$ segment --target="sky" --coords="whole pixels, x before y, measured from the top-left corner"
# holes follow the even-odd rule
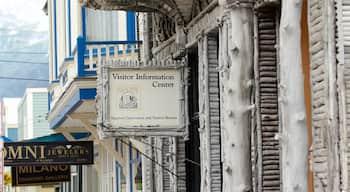
[[[46,1],[47,0],[0,0],[0,12],[2,16],[1,20],[5,19],[8,20],[16,21],[14,28],[14,33],[16,29],[16,28],[20,26],[31,24],[33,24],[37,26],[32,30],[35,31],[47,31],[48,27],[48,23],[47,18],[42,10]],[[2,22],[1,21],[0,25],[5,23]],[[15,22],[10,22],[13,23]]]
[[[42,10],[46,1],[47,0],[0,0],[0,97],[22,97],[26,88],[31,87],[48,87],[48,80],[48,57],[47,53],[48,49],[48,18]],[[42,54],[28,54],[33,52],[39,52]],[[32,80],[19,80],[19,78],[32,79]],[[33,80],[34,79],[38,79],[42,81]],[[26,62],[33,62],[31,63],[24,63]]]

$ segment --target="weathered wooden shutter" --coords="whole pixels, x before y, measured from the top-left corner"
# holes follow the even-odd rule
[[[222,184],[221,173],[222,169],[221,164],[221,144],[220,137],[221,139],[220,112],[220,98],[219,83],[218,60],[218,39],[214,36],[208,36],[208,71],[209,101],[209,117],[210,139],[210,164],[211,168],[210,172],[211,176],[211,192],[221,192],[221,182]]]
[[[309,36],[311,67],[311,82],[312,116],[313,144],[313,162],[312,167],[313,171],[314,191],[339,191],[339,172],[337,172],[339,159],[338,146],[339,141],[338,128],[338,119],[336,81],[336,69],[337,67],[335,55],[335,11],[333,1],[323,0],[311,0],[308,7],[309,17]]]
[[[257,51],[255,72],[256,74],[256,102],[258,107],[257,110],[257,140],[258,160],[257,164],[258,174],[257,178],[258,187],[258,191],[280,191],[281,187],[280,152],[280,148],[278,135],[279,131],[279,121],[278,98],[277,53],[276,49],[277,41],[277,23],[278,21],[275,9],[270,9],[265,11],[258,11],[256,14],[256,45]]]
[[[346,0],[340,0],[336,2],[336,19],[337,23],[336,27],[336,32],[337,64],[338,78],[339,85],[338,83],[339,94],[338,92],[339,99],[340,141],[341,180],[341,187],[342,191],[348,191],[350,188],[350,183],[349,179],[350,171],[350,151],[348,150],[350,145],[350,133],[349,129],[350,125],[349,123],[350,117],[350,2]]]
[[[169,158],[172,158],[168,156],[172,154],[170,154],[170,138],[162,138],[162,147],[161,145],[162,151],[162,164],[166,169],[163,168],[162,170],[163,178],[163,191],[166,192],[171,192],[171,173],[169,173]]]
[[[220,126],[220,96],[219,83],[218,60],[218,40],[215,34],[210,34],[203,37],[198,46],[199,64],[199,102],[200,124],[200,131],[201,159],[201,172],[202,176],[201,185],[201,191],[221,192],[221,185],[222,181],[221,174],[222,169],[221,166],[221,143],[220,139],[221,135]]]
[[[185,143],[184,139],[180,137],[176,138],[174,138],[176,149],[176,153],[175,151],[176,157],[176,176],[177,174],[176,183],[176,188],[175,192],[186,192],[186,168],[185,155],[186,157]]]
[[[157,192],[186,192],[186,176],[185,153],[185,142],[183,138],[179,137],[162,137],[160,138],[156,138],[156,143],[157,147],[156,147],[154,152],[156,157],[154,158],[156,162],[153,162],[156,171],[154,176],[155,180],[155,187]]]
[[[324,44],[322,40],[323,36],[324,26],[326,23],[323,14],[324,8],[321,1],[312,0],[314,1],[310,1],[310,16],[309,20],[310,38],[311,67],[312,95],[312,112],[313,142],[313,157],[314,187],[316,191],[324,191],[328,183],[328,169],[327,162],[328,164],[327,151],[327,136],[326,132],[327,127],[326,118],[328,118],[327,110],[328,108],[327,96],[328,83],[327,67],[324,62],[325,58],[325,51]]]

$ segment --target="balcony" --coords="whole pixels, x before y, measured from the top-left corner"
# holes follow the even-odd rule
[[[59,79],[51,82],[51,85],[49,91],[49,106],[50,110],[49,117],[49,121],[50,127],[60,132],[59,128],[66,127],[83,127],[80,121],[70,117],[77,113],[82,114],[88,114],[92,115],[96,113],[95,107],[96,85],[96,72],[100,59],[117,59],[129,61],[132,60],[137,60],[140,56],[140,42],[134,41],[86,41],[80,36],[77,40],[77,49],[72,57],[65,58],[59,70]]]

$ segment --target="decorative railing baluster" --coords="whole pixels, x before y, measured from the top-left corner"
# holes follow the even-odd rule
[[[77,50],[76,55],[65,59],[64,64],[62,69],[60,69],[62,72],[60,81],[53,86],[50,92],[54,92],[54,94],[50,100],[50,107],[52,108],[60,97],[60,95],[70,86],[68,85],[75,80],[73,79],[88,76],[95,76],[98,64],[102,59],[111,59],[115,60],[118,59],[127,61],[138,60],[138,51],[140,51],[139,45],[142,42],[132,41],[88,41],[82,37],[77,37]]]

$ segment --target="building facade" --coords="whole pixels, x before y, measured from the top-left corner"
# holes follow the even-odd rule
[[[18,136],[19,140],[31,139],[37,137],[43,136],[52,133],[52,130],[49,129],[48,124],[47,118],[48,112],[48,93],[47,88],[27,88],[24,95],[19,104],[18,109]]]
[[[103,10],[124,10],[144,12],[143,45],[145,61],[150,62],[153,67],[161,67],[159,63],[185,59],[187,63],[185,67],[188,71],[188,81],[184,83],[186,90],[183,96],[188,108],[182,113],[189,120],[185,125],[188,131],[186,137],[170,137],[166,134],[137,140],[143,144],[142,150],[143,191],[202,191],[308,191],[318,191],[317,185],[313,184],[315,172],[309,171],[308,156],[312,140],[311,117],[311,67],[309,59],[308,5],[318,5],[317,1],[272,0],[238,1],[234,0],[190,1],[179,0],[169,1],[156,0],[152,1],[132,1],[128,2],[114,1],[86,0],[81,3],[87,7]],[[107,135],[112,129],[102,128],[98,131]]]
[[[331,1],[301,0],[253,0],[249,1],[227,0],[207,0],[142,1],[82,0],[77,18],[82,18],[77,31],[83,36],[76,36],[76,47],[73,59],[64,59],[58,74],[59,82],[53,81],[50,89],[51,107],[49,118],[56,131],[68,132],[77,131],[89,131],[99,143],[96,158],[98,185],[100,191],[135,191],[141,170],[143,192],[214,191],[348,191],[348,134],[347,115],[348,63],[349,7],[348,2],[337,0]],[[93,101],[96,91],[96,69],[107,63],[119,65],[126,61],[129,68],[143,70],[147,67],[158,68],[173,64],[177,60],[184,60],[188,77],[182,85],[186,90],[182,96],[187,106],[182,113],[188,121],[184,124],[188,132],[182,137],[165,133],[152,136],[141,129],[122,136],[118,133],[111,133],[113,129],[104,125],[95,115],[101,112],[88,107],[95,106],[99,110],[104,109],[102,105]],[[122,10],[142,12],[139,22],[129,25],[132,13],[126,13],[126,22],[117,23],[132,29],[125,32],[127,43],[123,51],[109,45],[123,42],[107,42],[101,36],[88,34],[108,33],[108,29],[94,27],[93,21],[102,21],[97,13],[112,14],[117,10]],[[55,15],[56,5],[49,3],[52,22],[52,63],[60,58],[69,43],[61,48],[56,48],[55,31],[70,28],[56,23]],[[138,34],[142,37],[142,50],[138,42],[132,42]],[[53,66],[50,73],[54,81],[56,70]],[[103,100],[101,93],[97,92],[97,101]],[[95,9],[96,14],[89,14],[89,8]],[[91,169],[85,167],[87,173],[95,174]],[[113,15],[112,19],[120,19],[121,15]],[[104,48],[89,48],[97,44]],[[68,98],[76,98],[71,104]],[[114,24],[114,20],[103,20]],[[97,86],[105,84],[99,80]],[[92,31],[84,33],[84,28]],[[129,95],[129,100],[135,99]]]
[[[122,143],[116,139],[104,139],[99,137],[96,128],[96,72],[98,63],[101,59],[110,58],[116,58],[127,60],[140,57],[139,43],[136,39],[136,16],[135,12],[115,11],[105,11],[86,8],[81,6],[78,1],[68,0],[49,0],[44,8],[48,16],[50,27],[49,59],[50,67],[49,107],[48,119],[49,126],[53,131],[62,133],[69,141],[79,140],[75,135],[86,134],[90,136],[82,140],[94,140],[94,165],[72,166],[71,182],[61,183],[59,191],[64,192],[95,192],[116,191],[120,192],[140,190],[140,182],[135,180],[141,160],[136,149],[128,138],[124,139]]]
[[[5,122],[4,135],[6,136],[13,141],[17,141],[18,139],[18,116],[17,109],[21,99],[19,98],[3,98],[4,110],[5,118]]]

